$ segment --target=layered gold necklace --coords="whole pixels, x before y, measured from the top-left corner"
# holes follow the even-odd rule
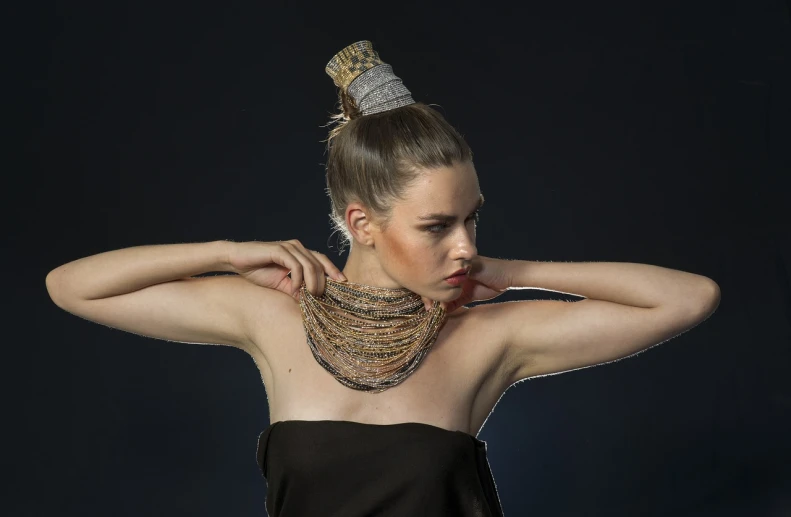
[[[446,318],[446,313],[436,300],[430,310],[426,310],[421,296],[405,288],[384,288],[349,282],[337,282],[327,276],[324,293],[319,297],[313,297],[303,281],[300,297],[303,324],[309,346],[317,362],[345,386],[362,391],[381,392],[402,382],[417,368],[434,343]]]

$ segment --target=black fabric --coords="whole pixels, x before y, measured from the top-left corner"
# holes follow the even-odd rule
[[[426,516],[499,517],[503,515],[499,498],[486,454],[486,443],[465,432],[448,430],[428,424],[413,422],[387,425],[367,424],[349,421],[323,420],[316,421],[286,420],[271,424],[258,437],[257,460],[267,484],[266,509],[270,517],[381,517]]]

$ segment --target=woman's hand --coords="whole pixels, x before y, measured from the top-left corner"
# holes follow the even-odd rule
[[[511,285],[507,266],[508,260],[492,258],[478,255],[473,261],[471,269],[462,286],[462,293],[458,298],[449,302],[440,302],[440,306],[449,314],[462,306],[475,301],[489,300],[500,295],[508,289]],[[435,302],[426,297],[422,297],[428,311]]]
[[[266,242],[255,241],[236,243],[229,255],[228,262],[238,274],[256,285],[281,291],[299,300],[299,290],[304,280],[307,289],[314,297],[323,294],[325,286],[325,273],[337,281],[345,281],[343,274],[324,254],[306,249],[296,238],[288,241]]]

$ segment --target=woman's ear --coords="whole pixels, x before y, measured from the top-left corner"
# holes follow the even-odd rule
[[[348,228],[354,239],[366,245],[372,244],[373,240],[371,233],[371,226],[372,222],[367,215],[365,207],[359,203],[355,202],[349,204],[346,209],[346,223]]]

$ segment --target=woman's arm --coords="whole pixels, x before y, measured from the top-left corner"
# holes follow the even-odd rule
[[[509,289],[531,288],[548,290],[640,308],[652,308],[664,305],[673,306],[687,306],[694,309],[713,312],[719,302],[720,294],[719,286],[710,278],[696,274],[649,264],[621,262],[547,262],[515,260],[504,263],[510,280]]]
[[[46,285],[51,297],[57,304],[60,299],[94,300],[130,293],[150,286],[214,271],[234,272],[228,261],[230,249],[236,243],[222,240],[202,243],[188,243],[138,246],[109,251],[78,259],[55,268],[46,276]]]

